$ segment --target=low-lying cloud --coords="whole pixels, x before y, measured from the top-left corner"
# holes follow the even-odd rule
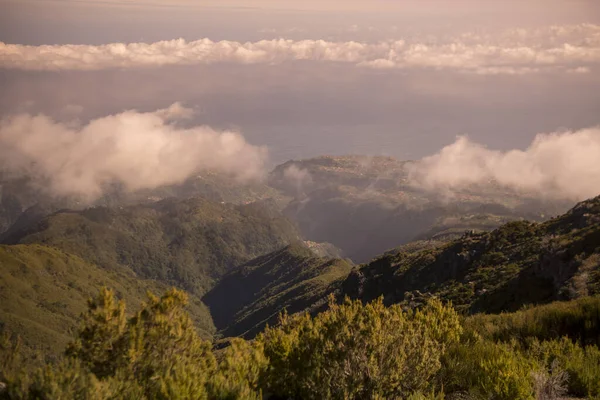
[[[155,67],[169,65],[209,64],[222,62],[248,64],[271,64],[302,60],[345,63],[377,69],[400,68],[425,68],[437,70],[454,70],[486,75],[509,74],[526,74],[549,70],[562,72],[589,71],[590,65],[600,64],[600,25],[582,24],[533,30],[513,30],[496,35],[466,33],[450,39],[440,38],[390,40],[377,43],[349,42],[334,42],[322,40],[291,40],[281,39],[252,42],[220,41],[216,42],[206,38],[194,41],[186,41],[182,39],[145,43],[115,43],[97,46],[89,45],[52,45],[34,46],[0,43],[0,68],[35,70],[95,70],[113,68]]]
[[[410,177],[413,183],[425,189],[443,191],[451,191],[481,185],[495,184],[513,190],[552,199],[581,200],[600,194],[600,126],[573,132],[538,134],[529,147],[525,150],[497,151],[471,141],[466,137],[460,137],[452,144],[444,148],[437,154],[427,157],[411,166]]]
[[[299,168],[296,164],[292,164],[284,170],[283,174],[283,178],[295,188],[296,195],[300,197],[305,196],[307,188],[311,186],[313,182],[312,177],[309,171],[303,168]]]
[[[239,133],[227,131],[219,132],[205,126],[186,128],[178,126],[174,121],[189,116],[191,111],[177,103],[168,108],[146,113],[129,111],[96,119],[84,125],[59,123],[44,115],[23,114],[9,117],[0,121],[0,169],[17,176],[28,176],[55,195],[76,195],[91,200],[101,195],[106,184],[119,183],[129,190],[144,189],[179,183],[201,170],[209,169],[231,174],[241,180],[249,180],[263,178],[267,154],[266,149],[249,144]]]

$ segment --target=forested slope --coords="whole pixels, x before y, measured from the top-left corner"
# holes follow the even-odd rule
[[[279,315],[283,310],[293,313],[305,310],[314,311],[326,305],[327,296],[339,287],[352,268],[352,264],[346,260],[317,257],[311,250],[301,243],[296,243],[282,249],[254,259],[224,276],[217,285],[201,299],[209,306],[217,327],[224,336],[254,336],[268,324],[273,325],[277,323]]]
[[[20,336],[26,349],[27,356],[31,356],[34,350],[46,356],[57,356],[65,346],[79,322],[80,316],[87,308],[87,300],[96,296],[101,287],[110,287],[133,308],[138,308],[145,299],[147,290],[158,295],[168,289],[164,283],[140,278],[127,268],[120,268],[110,271],[91,264],[78,257],[58,249],[34,244],[35,245],[0,245],[0,329]],[[188,309],[202,336],[210,339],[215,331],[208,309],[198,298],[192,298]]]
[[[567,213],[543,223],[520,221],[508,223],[489,233],[466,233],[462,238],[428,248],[412,250],[402,249],[387,254],[353,271],[343,285],[343,295],[368,301],[383,296],[386,303],[418,302],[423,294],[435,295],[452,302],[458,309],[470,312],[497,312],[517,309],[526,304],[537,304],[561,299],[565,300],[600,293],[600,196],[580,203]]]

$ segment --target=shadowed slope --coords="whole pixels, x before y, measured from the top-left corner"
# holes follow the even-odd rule
[[[252,337],[262,330],[267,323],[271,325],[276,323],[280,312],[285,309],[290,313],[306,310],[315,310],[324,305],[328,294],[333,292],[353,267],[348,261],[316,257],[308,248],[300,244],[294,244],[253,260],[226,275],[214,288],[203,297],[203,301],[209,306],[217,327],[225,336],[243,335]]]

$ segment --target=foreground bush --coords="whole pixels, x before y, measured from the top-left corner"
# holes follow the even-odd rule
[[[75,340],[67,348],[65,361],[57,365],[46,367],[28,375],[23,374],[9,380],[9,387],[5,394],[9,398],[38,398],[47,399],[70,398],[93,399],[98,398],[209,399],[209,381],[219,374],[217,363],[211,350],[212,346],[210,342],[202,340],[198,335],[191,319],[184,308],[187,302],[186,293],[172,289],[159,298],[150,294],[147,304],[128,321],[125,317],[125,304],[115,301],[114,294],[109,290],[103,289],[97,298],[89,302],[89,310],[83,317],[83,322]]]
[[[536,338],[540,340],[552,340],[567,336],[583,345],[600,345],[600,296],[592,296],[566,302],[556,302],[534,307],[528,307],[513,313],[505,313],[497,315],[489,315],[481,314],[469,317],[466,321],[467,328],[476,331],[487,339],[506,342],[516,339],[524,343],[530,338]]]
[[[404,312],[398,305],[386,308],[380,300],[364,306],[358,301],[348,301],[339,306],[331,303],[329,311],[312,318],[307,314],[290,317],[284,316],[279,327],[267,329],[259,338],[269,362],[265,383],[268,391],[283,397],[310,399],[378,399],[405,398],[414,392],[431,390],[434,377],[440,369],[440,359],[448,345],[458,341],[461,331],[459,318],[455,311],[436,300],[431,301],[421,310],[414,313]]]
[[[467,341],[451,347],[443,359],[444,365],[443,370],[440,376],[441,384],[447,392],[469,393],[472,398],[507,400],[524,400],[533,398],[534,392],[532,373],[539,369],[538,363],[525,357],[513,344],[496,343],[483,340]]]
[[[358,301],[346,301],[340,305],[330,301],[329,309],[313,318],[307,314],[283,315],[279,326],[268,328],[255,340],[232,339],[228,348],[214,352],[210,342],[200,339],[186,310],[186,294],[173,288],[161,297],[150,295],[146,304],[130,318],[126,318],[125,303],[116,300],[111,290],[102,290],[96,299],[91,300],[75,338],[66,350],[64,358],[52,364],[18,373],[18,342],[11,341],[7,335],[0,337],[0,381],[0,399],[113,399],[241,399],[256,400],[265,398],[304,399],[400,399],[423,400],[464,399],[483,400],[556,399],[566,394],[582,398],[600,399],[600,350],[594,345],[582,346],[581,342],[567,337],[549,340],[541,333],[539,339],[518,314],[502,316],[502,323],[496,326],[490,323],[497,317],[488,318],[485,326],[473,329],[473,318],[467,319],[467,328],[461,327],[461,319],[452,308],[432,298],[419,310],[407,312],[397,306],[385,307],[381,300],[365,305]],[[507,329],[515,329],[528,334],[507,341]],[[569,317],[570,326],[582,326],[585,322]],[[583,318],[590,313],[568,313]],[[594,333],[591,328],[586,330],[586,336]],[[517,323],[506,324],[514,317]]]
[[[596,399],[600,399],[600,350],[595,346],[590,346],[582,347],[565,338],[557,340],[547,341],[541,342],[536,339],[533,340],[528,349],[528,354],[533,358],[540,361],[543,365],[550,366],[554,365],[565,371],[568,376],[568,380],[567,384],[569,393],[575,396]]]

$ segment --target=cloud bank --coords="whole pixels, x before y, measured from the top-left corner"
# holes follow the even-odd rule
[[[491,150],[464,137],[457,138],[456,142],[442,149],[439,153],[423,159],[412,166],[409,177],[416,185],[429,190],[449,190],[464,189],[476,185],[486,185],[492,183],[521,192],[553,199],[560,199],[577,201],[600,195],[600,127],[571,132],[538,134],[526,150],[512,150],[506,152]]]
[[[168,108],[148,113],[129,111],[96,119],[83,126],[59,123],[44,115],[23,114],[9,117],[0,122],[0,169],[18,176],[29,176],[56,195],[77,195],[92,200],[102,194],[105,184],[119,183],[129,190],[152,188],[163,185],[179,183],[201,170],[208,169],[229,173],[242,180],[257,179],[263,176],[267,154],[265,149],[248,144],[240,134],[228,131],[218,132],[206,126],[187,128],[178,127],[173,121],[189,115],[191,111],[177,103]]]
[[[34,46],[0,43],[0,68],[32,70],[97,70],[111,68],[128,68],[221,63],[270,64],[302,60],[345,63],[377,69],[394,68],[408,69],[413,68],[447,69],[480,74],[523,74],[549,70],[586,72],[590,66],[600,63],[600,25],[581,24],[570,26],[558,26],[533,30],[510,30],[498,35],[466,33],[450,39],[438,38],[392,40],[378,43],[349,42],[333,42],[322,40],[302,40],[298,41],[281,39],[252,42],[220,41],[214,42],[207,38],[189,42],[181,39],[148,43],[115,43],[97,46],[87,45],[54,45]]]

